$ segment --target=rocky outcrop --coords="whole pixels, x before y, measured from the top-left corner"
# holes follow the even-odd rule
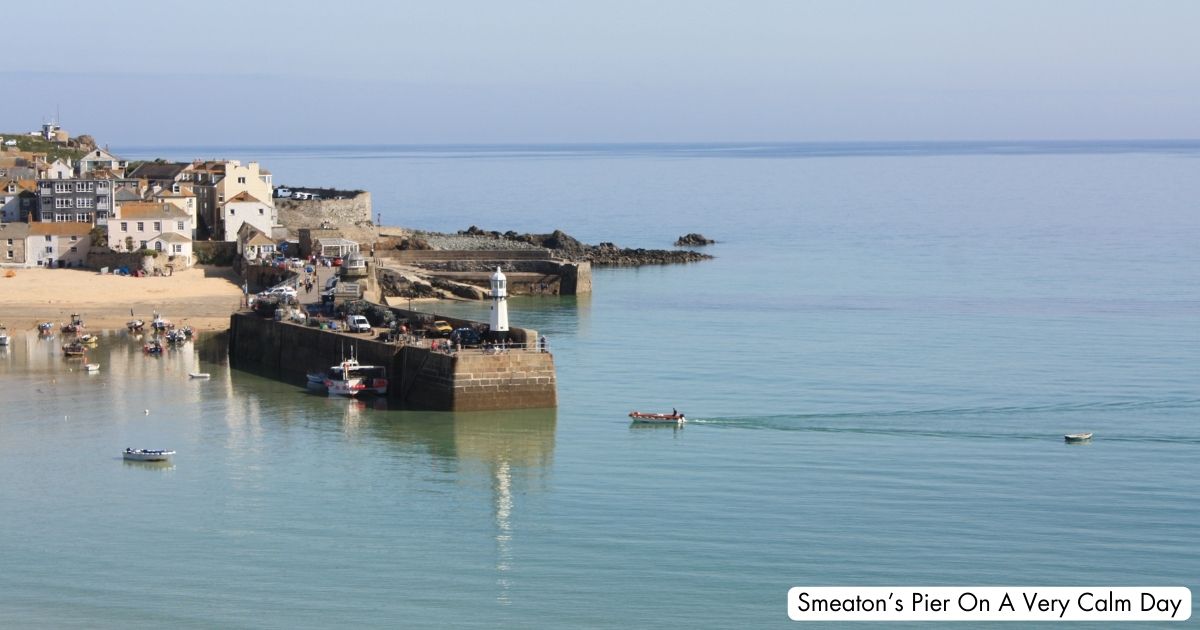
[[[699,246],[703,246],[716,243],[716,241],[708,238],[701,234],[697,233],[690,233],[679,237],[675,242],[674,245],[678,247]]]
[[[585,261],[597,266],[631,266],[688,263],[711,259],[711,255],[690,251],[622,248],[609,241],[595,245],[585,244],[558,229],[549,234],[520,234],[511,231],[503,233],[496,231],[485,231],[473,225],[466,230],[458,232],[460,236],[468,236],[487,239],[497,239],[525,243],[551,250],[557,258],[574,261]]]

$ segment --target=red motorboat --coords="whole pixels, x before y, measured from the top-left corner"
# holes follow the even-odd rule
[[[686,419],[683,413],[673,410],[671,414],[661,413],[646,413],[635,411],[630,412],[629,416],[634,423],[657,424],[670,424],[681,425],[685,423]]]

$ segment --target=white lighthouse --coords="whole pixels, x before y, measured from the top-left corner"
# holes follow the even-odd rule
[[[507,307],[506,277],[498,266],[495,272],[490,279],[490,285],[492,302],[490,316],[490,329],[493,336],[499,338],[507,337],[509,329]]]

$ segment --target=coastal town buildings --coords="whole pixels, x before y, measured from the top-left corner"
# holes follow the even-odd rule
[[[272,234],[272,227],[277,224],[277,217],[273,204],[269,203],[270,197],[265,202],[246,191],[242,191],[227,199],[220,207],[221,215],[217,225],[222,226],[223,232],[221,240],[230,241],[236,240],[242,226],[248,224],[264,234],[268,235]]]
[[[123,175],[126,167],[126,162],[119,158],[102,149],[96,149],[91,151],[77,161],[75,172],[81,176],[86,175],[97,169],[105,169],[117,175]]]
[[[27,254],[27,240],[30,232],[29,223],[23,222],[0,222],[0,265],[7,266],[26,266]]]
[[[115,205],[114,193],[118,185],[127,183],[120,180],[86,178],[64,179],[45,178],[37,180],[37,207],[30,219],[41,222],[84,222],[94,225],[105,225],[113,213]]]
[[[193,226],[192,217],[170,202],[126,202],[120,206],[119,215],[108,223],[108,247],[115,251],[132,251],[147,249],[165,253],[174,261],[185,266],[190,265],[193,257],[192,234]]]
[[[228,213],[225,205],[243,193],[266,204],[273,226],[275,221],[271,173],[261,168],[257,162],[250,162],[244,165],[236,160],[193,162],[190,174],[197,200],[198,233],[200,237],[231,241],[236,239],[238,225],[227,226],[226,219],[233,218],[237,224],[241,222],[236,212]]]
[[[28,222],[29,231],[26,242],[26,266],[59,267],[83,267],[90,247],[90,232],[93,226],[90,222]]]
[[[21,217],[27,215],[29,209],[33,207],[36,202],[36,196],[37,182],[31,179],[25,179],[5,178],[0,175],[0,222],[12,222],[21,220]]]
[[[269,259],[273,257],[277,249],[277,244],[272,238],[249,223],[243,223],[237,236],[237,253],[248,260],[261,259]]]

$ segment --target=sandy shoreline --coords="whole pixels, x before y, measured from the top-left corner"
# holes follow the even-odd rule
[[[223,330],[229,327],[230,314],[239,309],[242,297],[240,281],[230,268],[203,267],[180,271],[169,277],[148,277],[140,278],[98,274],[95,270],[72,269],[13,269],[14,277],[6,277],[7,269],[0,270],[0,322],[12,332],[36,329],[38,322],[49,321],[57,325],[69,320],[71,313],[80,313],[88,328],[95,330],[123,329],[132,309],[135,318],[150,321],[155,311],[178,325],[190,325],[199,330]]]

